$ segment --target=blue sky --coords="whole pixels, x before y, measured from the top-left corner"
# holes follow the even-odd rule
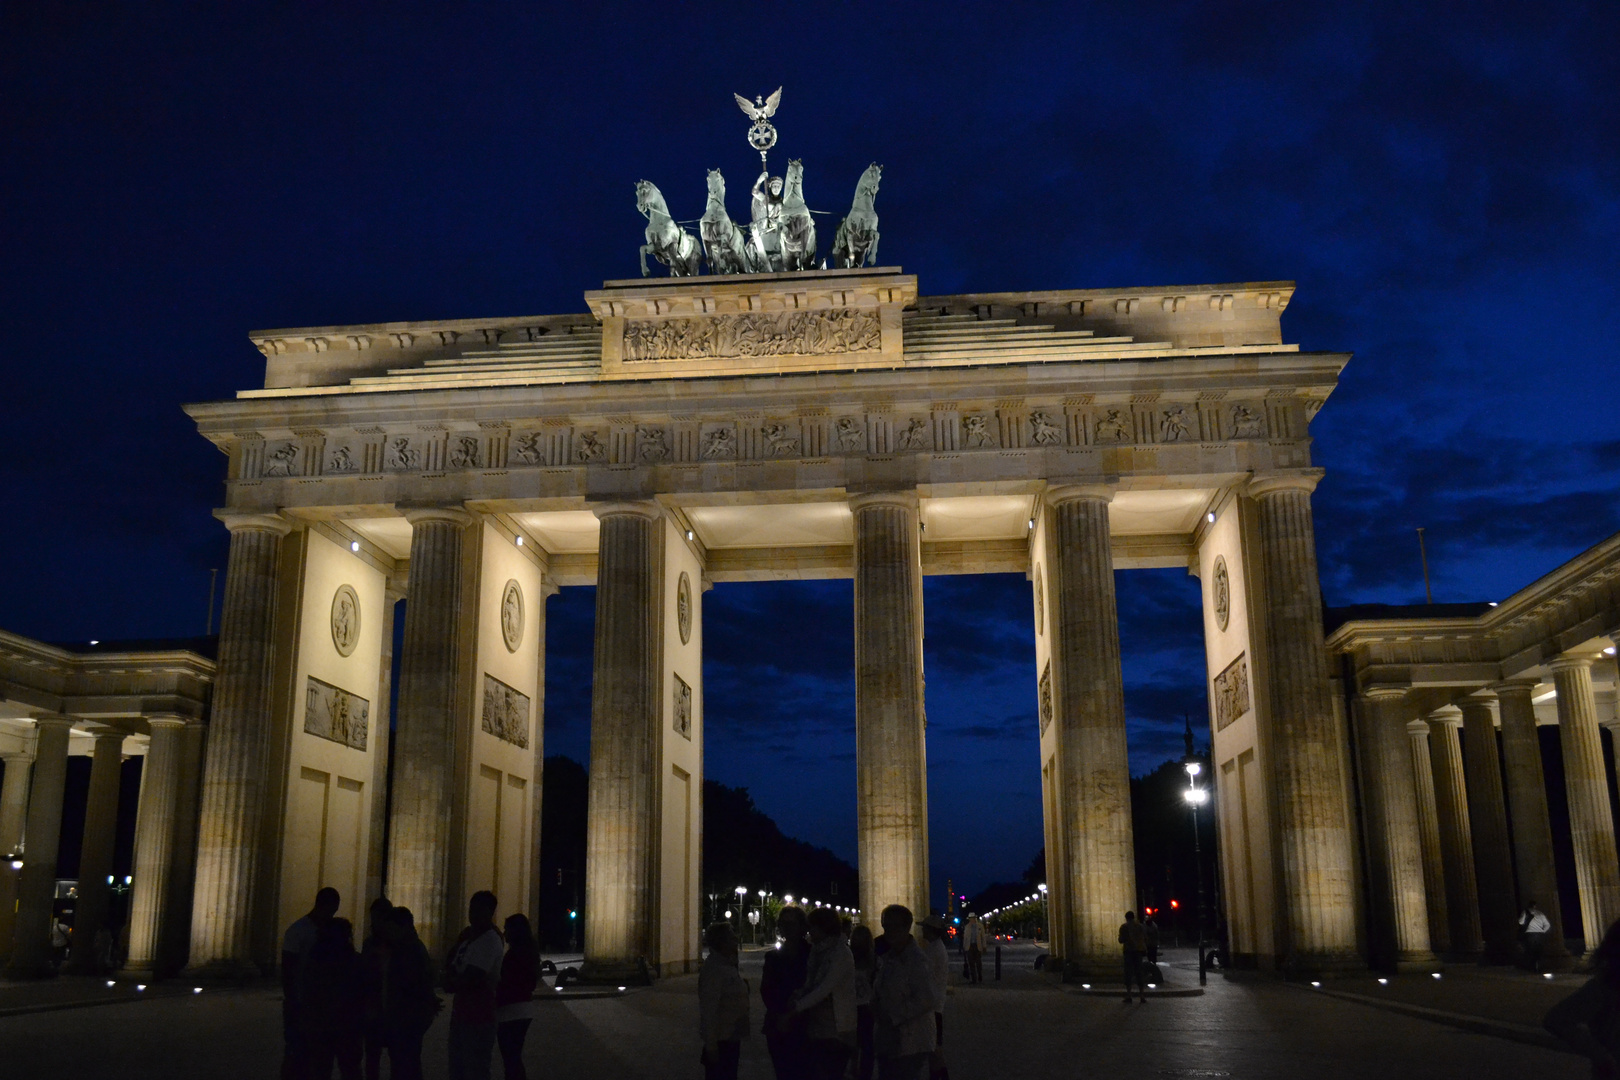
[[[270,327],[582,310],[582,290],[634,272],[641,229],[631,185],[652,178],[682,218],[701,213],[704,169],[726,169],[736,203],[752,164],[732,95],[785,87],[777,155],[803,158],[810,203],[840,206],[868,161],[882,161],[883,258],[919,275],[924,293],[1293,279],[1299,288],[1282,324],[1291,342],[1356,354],[1314,428],[1316,462],[1329,470],[1315,500],[1323,590],[1330,604],[1422,598],[1414,528],[1426,526],[1437,601],[1499,598],[1620,527],[1620,434],[1613,321],[1620,304],[1620,69],[1612,55],[1620,24],[1613,4],[1189,3],[1108,5],[479,5],[131,5],[96,9],[8,4],[0,13],[0,359],[6,371],[0,462],[10,526],[0,531],[0,626],[47,640],[197,634],[204,625],[209,568],[224,566],[225,534],[211,519],[225,463],[180,413],[180,402],[225,397],[263,376],[246,330]],[[849,585],[721,585],[707,595],[708,772],[743,786],[789,831],[853,856],[853,737]],[[1020,577],[930,579],[926,592],[933,868],[970,886],[1019,873],[1039,843],[1028,593]],[[1133,769],[1178,751],[1182,713],[1204,714],[1196,584],[1178,571],[1138,571],[1118,576]],[[583,758],[588,714],[590,593],[553,598],[548,740]]]

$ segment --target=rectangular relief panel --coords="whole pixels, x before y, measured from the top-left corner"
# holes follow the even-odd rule
[[[530,700],[528,696],[485,672],[481,727],[484,732],[523,749],[529,747]]]
[[[303,728],[305,733],[342,744],[361,751],[367,750],[368,733],[369,701],[310,675],[307,681],[306,706]]]
[[[1247,713],[1251,706],[1247,653],[1242,653],[1214,678],[1212,698],[1217,731],[1223,731],[1234,721]]]

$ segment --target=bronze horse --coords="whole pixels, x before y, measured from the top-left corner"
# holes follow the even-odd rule
[[[878,220],[874,205],[883,167],[873,162],[864,172],[857,185],[851,211],[839,224],[832,251],[834,265],[841,268],[854,268],[876,264],[879,237]]]
[[[675,222],[659,189],[651,182],[643,180],[636,183],[637,209],[649,220],[645,233],[647,243],[640,248],[642,277],[651,276],[646,257],[650,254],[668,267],[672,277],[697,276],[702,252],[699,242]]]

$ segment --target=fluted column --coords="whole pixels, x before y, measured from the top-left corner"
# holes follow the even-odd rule
[[[60,837],[69,737],[74,721],[70,716],[37,716],[35,754],[25,832],[24,864],[20,876],[12,953],[7,972],[10,976],[25,978],[42,977],[52,973],[50,934]]]
[[[1437,953],[1448,952],[1451,946],[1446,901],[1446,891],[1432,766],[1429,745],[1429,726],[1425,720],[1411,720],[1405,727],[1409,736],[1410,764],[1413,776],[1423,865],[1423,874],[1431,949]]]
[[[862,910],[872,925],[884,906],[903,903],[921,918],[929,911],[925,723],[923,679],[923,612],[918,499],[913,491],[858,495],[851,499],[854,522],[854,607],[858,852]]]
[[[656,838],[655,769],[661,697],[661,628],[664,537],[661,506],[650,501],[607,504],[594,508],[600,522],[588,796],[584,946],[586,977],[608,978],[633,970],[637,958],[651,956],[658,908],[653,870]]]
[[[277,517],[260,515],[222,515],[231,537],[219,642],[219,654],[201,796],[190,964],[223,972],[251,970],[254,897],[267,792],[274,779],[267,776],[278,575],[282,540],[291,526]]]
[[[1416,788],[1413,784],[1406,728],[1405,691],[1398,688],[1371,688],[1358,698],[1363,787],[1367,821],[1366,840],[1370,890],[1375,907],[1371,920],[1376,930],[1374,947],[1379,966],[1432,963],[1435,958],[1431,950]]]
[[[1458,730],[1460,710],[1448,705],[1430,718],[1430,745],[1448,916],[1450,921],[1450,944],[1453,954],[1466,957],[1476,956],[1481,950],[1480,920],[1468,802]]]
[[[1286,921],[1286,965],[1295,970],[1356,964],[1357,899],[1353,866],[1352,816],[1344,781],[1348,742],[1343,724],[1333,710],[1324,643],[1310,496],[1321,470],[1255,476],[1248,488],[1258,507],[1260,561],[1264,570],[1265,680],[1270,712],[1268,739]]]
[[[387,885],[387,814],[389,787],[388,763],[390,754],[393,657],[397,604],[404,596],[392,578],[385,585],[380,624],[381,644],[377,704],[373,714],[371,752],[376,763],[371,786],[369,849],[367,855],[366,894],[369,899],[389,895]]]
[[[457,720],[462,702],[462,666],[468,645],[462,640],[465,547],[471,516],[457,508],[414,509],[406,514],[412,528],[409,600],[406,607],[395,743],[387,877],[392,902],[412,909],[419,932],[431,955],[440,955],[454,935],[466,897],[452,897],[450,850],[453,828],[457,750]]]
[[[1561,657],[1549,664],[1554,676],[1561,741],[1583,925],[1587,948],[1595,948],[1608,928],[1620,915],[1620,868],[1617,864],[1616,843],[1591,675],[1592,657]]]
[[[1503,682],[1492,687],[1498,698],[1505,765],[1505,788],[1510,814],[1520,907],[1534,900],[1553,925],[1542,948],[1542,959],[1550,967],[1562,967],[1567,955],[1562,925],[1560,899],[1554,861],[1552,836],[1538,732],[1532,697],[1535,680]]]
[[[137,810],[133,874],[134,882],[131,896],[128,968],[133,971],[158,970],[163,930],[167,919],[172,867],[175,818],[181,762],[181,733],[185,721],[179,717],[152,717],[148,719],[152,738],[144,764],[139,806]]]
[[[1492,963],[1511,963],[1515,946],[1517,911],[1503,789],[1499,762],[1493,701],[1473,696],[1462,701],[1464,763],[1485,960]]]
[[[13,943],[19,871],[12,866],[12,857],[22,851],[30,775],[33,759],[32,751],[4,755],[4,773],[0,788],[0,960],[9,959]]]
[[[199,824],[201,772],[205,727],[198,723],[188,723],[181,729],[178,775],[166,924],[162,932],[163,951],[159,957],[159,965],[163,971],[177,971],[187,965],[192,917],[190,899],[193,895],[196,875],[196,842]]]
[[[69,969],[81,973],[92,973],[99,970],[95,942],[97,933],[106,925],[110,898],[108,879],[112,869],[116,831],[124,733],[113,729],[100,729],[95,732],[78,877],[78,900],[75,913]]]
[[[1118,956],[1117,930],[1123,912],[1137,906],[1123,691],[1116,602],[1109,531],[1109,508],[1114,489],[1101,485],[1068,485],[1050,488],[1044,497],[1047,561],[1051,589],[1053,723],[1056,728],[1056,761],[1062,819],[1059,826],[1067,837],[1068,865],[1048,869],[1064,876],[1066,960],[1110,974]]]

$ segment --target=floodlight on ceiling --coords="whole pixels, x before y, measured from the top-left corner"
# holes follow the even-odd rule
[[[1206,521],[1211,524],[1216,523],[1217,517],[1215,511],[1212,510],[1207,512],[1206,517]]]
[[[359,540],[354,540],[349,544],[351,552],[358,553],[361,546]]]
[[[521,535],[517,535],[515,538],[515,545],[520,547],[524,546],[524,537]]]

